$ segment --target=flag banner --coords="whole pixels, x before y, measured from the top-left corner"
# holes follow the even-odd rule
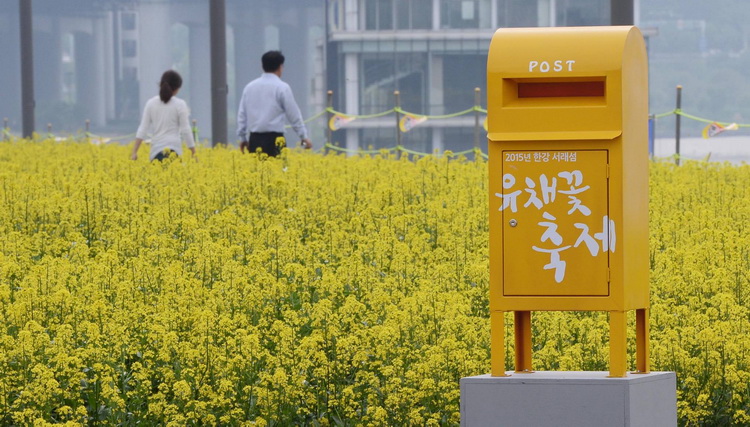
[[[89,140],[90,144],[95,145],[105,145],[111,141],[111,138],[103,137],[91,137],[93,138],[89,138]]]
[[[420,117],[410,115],[406,115],[399,121],[399,127],[401,131],[405,133],[409,131],[418,125],[426,121],[428,117],[424,116],[418,116]]]
[[[350,123],[356,119],[356,117],[340,115],[341,114],[336,114],[330,119],[329,123],[329,127],[333,132],[341,128]]]
[[[732,123],[726,126],[723,126],[716,122],[712,122],[703,129],[702,134],[703,138],[706,139],[718,135],[723,132],[729,130],[735,130],[739,129],[738,123]]]

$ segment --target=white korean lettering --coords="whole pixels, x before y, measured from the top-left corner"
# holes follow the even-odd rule
[[[604,252],[610,251],[614,253],[615,252],[616,240],[615,224],[614,220],[610,220],[606,214],[602,220],[602,232],[593,234],[595,239],[602,241],[602,248]]]
[[[542,201],[538,198],[535,190],[536,184],[531,178],[527,177],[525,179],[527,187],[525,191],[529,193],[529,197],[528,201],[524,204],[524,208],[525,208],[532,204],[538,209],[541,209],[543,205]]]
[[[584,216],[588,216],[591,214],[591,210],[586,206],[582,204],[581,200],[574,196],[574,194],[579,194],[589,189],[589,185],[578,188],[583,182],[583,173],[579,170],[574,170],[570,172],[566,171],[558,173],[558,176],[565,180],[570,190],[559,190],[560,193],[568,195],[569,200],[568,204],[574,205],[567,213],[570,215],[577,210],[581,212]]]
[[[532,249],[538,252],[549,253],[550,255],[550,262],[544,266],[545,270],[555,269],[555,282],[560,283],[564,280],[566,266],[566,262],[562,260],[559,253],[570,248],[570,246],[566,246],[554,249],[546,249],[540,248],[536,246],[532,246]]]
[[[592,256],[596,256],[599,251],[599,246],[595,239],[589,234],[589,229],[588,225],[581,223],[576,223],[573,225],[577,228],[582,230],[577,240],[573,246],[578,247],[582,242],[585,243],[588,249]]]
[[[517,212],[517,197],[522,193],[520,189],[515,191],[507,194],[495,193],[495,195],[503,200],[502,206],[498,209],[502,211],[509,207],[512,212]],[[503,177],[503,188],[507,190],[511,188],[515,185],[515,177],[510,174],[505,174]]]
[[[549,160],[549,152],[535,152],[534,155],[534,161],[538,163],[539,162],[548,162]]]
[[[571,200],[567,203],[573,205],[571,209],[567,212],[570,216],[577,210],[585,216],[591,215],[591,210],[586,206],[582,204],[582,201],[575,196],[571,195],[567,197]]]
[[[540,188],[542,195],[543,200],[545,205],[555,201],[556,194],[557,190],[557,178],[553,177],[550,183],[547,177],[544,173],[540,177]]]
[[[562,245],[563,238],[557,231],[558,226],[554,222],[550,222],[556,220],[556,218],[547,212],[543,212],[543,218],[549,221],[542,221],[537,224],[541,226],[546,228],[541,238],[541,242],[544,242],[548,240],[553,241],[551,242],[557,246]]]
[[[589,189],[588,185],[581,188],[576,188],[581,185],[583,181],[583,173],[579,170],[574,170],[570,172],[565,171],[558,173],[558,177],[564,178],[571,190],[560,190],[560,193],[567,194],[578,194]]]

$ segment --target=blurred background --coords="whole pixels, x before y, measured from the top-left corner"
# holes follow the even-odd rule
[[[266,50],[279,49],[287,56],[283,79],[290,84],[306,119],[324,112],[328,102],[326,91],[332,91],[333,109],[352,115],[375,114],[395,107],[394,91],[400,91],[400,105],[405,111],[428,115],[450,115],[476,106],[486,108],[485,64],[491,35],[499,27],[609,25],[611,0],[226,0],[226,23],[229,140],[234,143],[237,102],[245,84],[261,74],[260,57]],[[34,73],[36,129],[41,132],[49,125],[54,132],[79,132],[89,119],[92,132],[123,136],[135,132],[145,100],[157,94],[160,74],[171,67],[182,74],[185,82],[180,96],[189,103],[202,140],[211,137],[211,72],[208,0],[33,0]],[[750,123],[750,85],[746,76],[750,61],[748,51],[750,2],[738,0],[711,2],[695,0],[634,0],[635,23],[646,35],[650,61],[650,109],[655,115],[675,109],[675,85],[683,85],[682,110],[715,121]],[[0,118],[6,118],[10,129],[19,133],[21,126],[21,87],[19,5],[17,0],[2,0],[0,15]],[[448,118],[432,119],[401,135],[403,146],[426,153],[436,149],[466,150],[474,146],[475,118],[473,113]],[[353,121],[331,135],[332,143],[349,147],[392,147],[396,143],[393,114],[377,118]],[[318,147],[327,139],[325,114],[307,124]],[[674,135],[673,115],[657,122],[656,136]],[[682,119],[684,135],[698,137],[705,123]],[[735,136],[748,132],[742,128],[731,135]]]

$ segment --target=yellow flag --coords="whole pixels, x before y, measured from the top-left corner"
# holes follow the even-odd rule
[[[725,131],[730,130],[736,130],[740,128],[736,123],[732,123],[726,126],[723,126],[716,122],[712,122],[703,129],[702,134],[703,138],[706,139],[717,135]]]
[[[343,127],[347,124],[350,123],[356,119],[356,117],[340,115],[341,114],[335,114],[329,121],[329,127],[333,132]]]
[[[406,115],[400,119],[399,126],[401,132],[408,132],[416,126],[426,121],[428,117],[424,116],[420,116]]]

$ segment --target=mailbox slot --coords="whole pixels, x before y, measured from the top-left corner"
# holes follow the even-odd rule
[[[517,82],[517,98],[568,97],[603,97],[605,94],[605,82],[603,81],[569,81],[547,82]]]
[[[592,107],[602,109],[607,106],[607,82],[604,76],[594,76],[590,77],[582,77],[561,79],[541,78],[503,78],[503,108],[530,108],[539,107],[550,108],[558,110],[573,107]]]

